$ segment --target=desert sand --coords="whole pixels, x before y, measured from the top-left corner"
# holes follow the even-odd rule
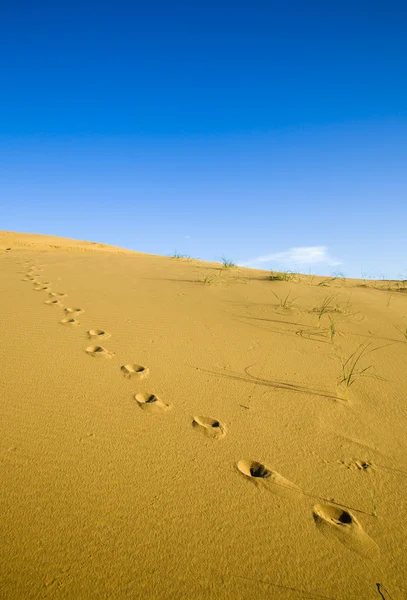
[[[221,264],[143,254],[95,243],[0,231],[1,546],[0,598],[5,599],[269,599],[397,600],[407,598],[407,292],[407,284],[304,276],[270,279],[269,272],[240,268],[224,269]]]

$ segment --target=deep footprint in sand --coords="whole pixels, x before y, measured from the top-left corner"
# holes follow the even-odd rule
[[[93,357],[111,359],[114,355],[114,353],[110,352],[102,346],[94,345],[95,346],[91,346],[87,347],[85,351],[91,356]]]
[[[202,432],[204,435],[213,439],[220,439],[226,436],[226,430],[223,424],[219,421],[210,417],[200,416],[195,416],[192,422],[192,426],[196,429]]]
[[[153,394],[147,393],[137,393],[134,397],[137,402],[139,407],[144,411],[156,414],[165,413],[173,407],[166,403]]]
[[[313,517],[316,525],[323,535],[329,539],[336,539],[350,549],[359,554],[369,558],[373,558],[379,554],[379,548],[376,543],[364,530],[356,518],[344,508],[328,504],[316,504],[313,509]]]
[[[66,294],[61,292],[49,292],[48,296],[51,298],[61,298],[66,297]]]
[[[75,307],[66,307],[68,308],[64,308],[64,310],[65,314],[70,315],[76,315],[80,314],[84,312],[84,309]]]
[[[253,460],[239,460],[236,465],[238,471],[249,480],[258,486],[263,486],[270,491],[278,495],[291,498],[296,497],[296,498],[303,493],[301,489],[293,483],[288,480],[275,471],[261,463]]]
[[[148,368],[138,364],[127,364],[120,367],[125,377],[130,378],[134,378],[139,380],[143,379],[148,376],[149,372]]]
[[[60,302],[57,298],[51,298],[47,300],[44,303],[51,306],[57,306],[61,307],[62,306]]]
[[[111,334],[101,329],[92,329],[87,332],[89,339],[95,339],[93,338],[102,339],[107,339],[111,337]]]
[[[65,317],[67,318],[63,318],[60,322],[60,324],[71,326],[76,326],[81,324],[73,317]]]

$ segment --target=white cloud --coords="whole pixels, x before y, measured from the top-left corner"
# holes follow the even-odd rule
[[[327,246],[310,246],[308,247],[294,247],[284,252],[275,253],[262,256],[240,263],[242,266],[253,267],[257,267],[265,263],[275,263],[283,265],[289,265],[293,266],[298,265],[326,264],[332,266],[336,266],[341,264],[341,262],[329,256]]]

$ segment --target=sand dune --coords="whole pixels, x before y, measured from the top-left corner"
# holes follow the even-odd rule
[[[31,234],[0,232],[1,406],[1,599],[255,599],[407,599],[407,297],[404,284],[301,276],[287,281],[271,280],[265,271],[223,268],[220,264],[147,255],[98,244]]]

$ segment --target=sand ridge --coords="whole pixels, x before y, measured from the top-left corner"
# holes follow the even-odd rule
[[[328,278],[297,281],[271,281],[264,272],[245,269],[223,271],[220,265],[104,250],[72,252],[76,242],[48,244],[48,240],[7,233],[0,261],[2,288],[2,421],[1,470],[4,482],[1,501],[6,510],[0,593],[6,598],[343,598],[406,597],[407,518],[402,510],[407,473],[405,370],[407,343],[402,334],[407,318],[406,296],[399,289],[360,288],[361,282]],[[363,353],[354,366],[349,358],[356,352]]]

